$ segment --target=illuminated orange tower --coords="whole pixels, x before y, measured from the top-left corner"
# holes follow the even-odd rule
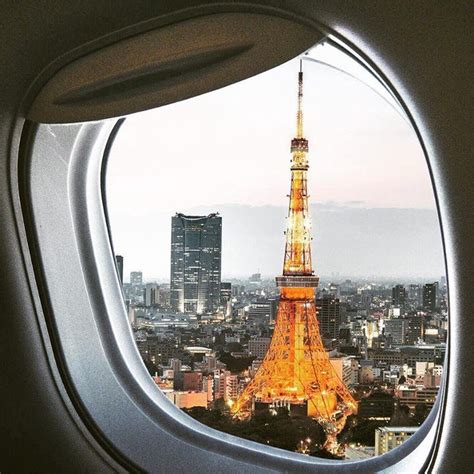
[[[232,408],[234,415],[239,418],[248,417],[257,403],[276,407],[287,406],[292,409],[306,410],[306,414],[316,419],[325,430],[327,437],[325,448],[333,452],[337,451],[337,435],[345,425],[346,417],[357,412],[357,404],[347,388],[335,371],[323,346],[319,330],[315,301],[315,290],[320,278],[313,273],[311,255],[311,228],[307,194],[308,142],[303,135],[303,114],[302,109],[303,87],[303,74],[300,61],[298,88],[297,132],[291,143],[292,162],[291,169],[291,185],[287,223],[283,275],[276,278],[277,285],[280,289],[280,297],[274,333],[267,353],[260,367]]]

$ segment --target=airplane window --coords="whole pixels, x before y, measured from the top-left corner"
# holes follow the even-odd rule
[[[398,102],[360,62],[340,51],[335,42],[329,41],[276,68],[218,91],[128,117],[121,127],[108,158],[106,188],[109,219],[124,302],[138,350],[156,385],[176,407],[208,426],[249,440],[311,456],[344,460],[365,459],[391,451],[411,437],[427,417],[441,386],[448,325],[447,291],[442,246],[435,201],[424,154],[417,137]]]

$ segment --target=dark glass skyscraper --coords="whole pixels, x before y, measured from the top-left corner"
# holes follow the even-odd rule
[[[437,308],[438,288],[439,286],[438,281],[430,284],[425,284],[423,287],[423,309],[429,311],[433,311]]]
[[[406,300],[406,290],[404,286],[400,284],[398,284],[392,288],[392,304],[395,306],[401,307],[403,308],[405,304]]]
[[[317,318],[319,325],[321,334],[326,338],[337,338],[339,333],[339,328],[341,324],[341,309],[340,300],[330,295],[326,295],[322,298],[316,298]]]
[[[217,214],[210,214],[206,216],[187,216],[179,213],[172,217],[171,256],[171,293],[170,298],[172,307],[175,311],[200,314],[213,312],[218,309],[220,302],[221,264],[222,218]]]

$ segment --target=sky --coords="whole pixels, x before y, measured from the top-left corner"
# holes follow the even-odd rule
[[[280,271],[283,255],[283,233],[290,181],[290,140],[295,134],[298,58],[267,72],[225,88],[171,105],[129,116],[117,136],[109,159],[107,175],[107,198],[115,251],[124,256],[125,274],[135,270],[143,270],[145,279],[169,279],[170,228],[171,218],[176,212],[201,213],[220,212],[223,219],[223,245],[222,268],[224,277],[245,277],[258,270],[264,275],[273,276]],[[366,83],[328,66],[304,60],[304,111],[305,135],[310,142],[308,186],[313,213],[314,257],[319,264],[316,273],[362,276],[440,276],[443,270],[441,243],[432,188],[424,156],[413,129],[389,102]],[[323,218],[328,209],[337,209],[353,235],[357,230],[362,237],[357,244],[357,256],[349,254],[343,259],[338,258],[338,244],[349,250],[353,242],[349,234],[341,242],[340,233],[346,234],[344,226]],[[326,46],[313,51],[309,56],[326,60],[347,71],[355,71]],[[253,216],[273,216],[265,234]],[[367,220],[361,219],[362,211],[367,211],[375,220],[368,235]],[[418,257],[397,245],[402,241],[410,249],[424,249]],[[419,211],[423,211],[424,227],[418,228]],[[321,234],[326,235],[324,246],[320,241]],[[374,255],[374,246],[383,250]],[[316,208],[322,213],[319,220]]]

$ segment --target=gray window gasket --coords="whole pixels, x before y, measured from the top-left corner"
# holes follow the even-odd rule
[[[215,431],[192,420],[177,409],[157,390],[144,368],[133,340],[127,320],[116,273],[103,191],[104,167],[111,144],[122,122],[111,119],[101,122],[71,125],[28,125],[31,139],[23,157],[27,161],[25,181],[25,200],[28,204],[27,226],[30,244],[35,247],[39,269],[37,274],[57,360],[70,397],[88,427],[103,446],[124,465],[131,469],[155,470],[158,465],[162,469],[216,472],[313,471],[319,468],[334,472],[421,471],[429,459],[440,422],[439,413],[444,391],[443,386],[429,417],[415,435],[396,450],[370,460],[341,462],[306,457],[258,444]]]

